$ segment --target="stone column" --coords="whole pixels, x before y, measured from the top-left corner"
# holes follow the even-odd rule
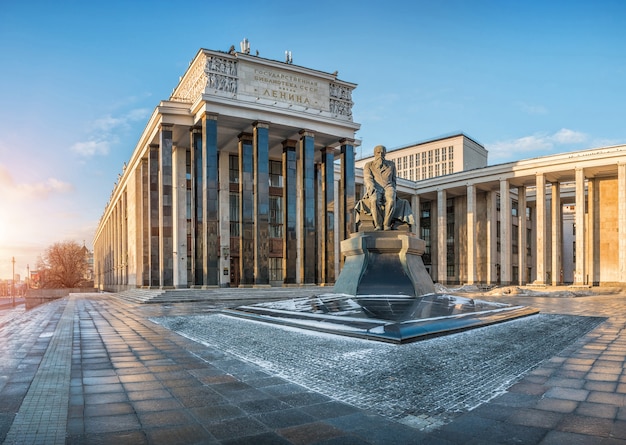
[[[255,237],[256,241],[254,244],[254,276],[256,285],[269,285],[269,133],[269,124],[264,122],[253,122],[253,166],[254,172],[253,176],[254,180],[254,217]]]
[[[446,208],[447,195],[446,190],[439,189],[437,193],[437,277],[438,277],[437,281],[442,284],[447,284],[447,206]]]
[[[546,267],[547,257],[545,241],[546,233],[546,213],[545,174],[541,173],[536,173],[536,244],[536,284],[546,284]]]
[[[487,262],[486,277],[487,284],[493,285],[498,284],[497,265],[497,208],[496,203],[497,193],[494,191],[489,191],[486,196],[487,196]]]
[[[172,152],[173,146],[172,135],[173,125],[169,124],[161,124],[160,135],[159,162],[160,169],[159,194],[159,230],[160,280],[159,284],[161,288],[173,287],[173,229],[172,196],[173,192],[172,185]]]
[[[599,281],[599,266],[601,263],[601,258],[602,252],[596,248],[597,238],[596,232],[598,225],[598,221],[596,196],[598,183],[596,178],[589,178],[587,181],[587,207],[586,230],[586,253],[585,268],[587,276],[589,277],[588,284],[592,285]]]
[[[621,162],[617,164],[617,194],[619,202],[617,210],[618,212],[618,220],[619,252],[619,280],[621,284],[626,284],[626,163]]]
[[[466,261],[467,267],[467,284],[471,285],[477,283],[476,268],[476,223],[477,225],[476,216],[476,189],[474,184],[467,184],[467,218],[466,222],[467,230],[467,257]]]
[[[187,266],[188,262],[187,253],[187,188],[186,163],[187,149],[184,147],[174,147],[172,163],[173,179],[174,190],[173,197],[173,244],[174,248],[173,255],[173,285],[177,288],[184,288],[188,287],[187,276]]]
[[[301,138],[299,142],[299,162],[301,174],[300,177],[300,190],[302,198],[300,202],[301,228],[300,253],[300,274],[301,284],[314,284],[316,279],[316,268],[317,264],[316,245],[316,220],[317,216],[315,202],[315,175],[314,152],[314,136],[313,132],[306,130],[301,130],[300,133]]]
[[[127,191],[125,190],[122,195],[122,259],[122,284],[127,285],[128,283],[128,220],[127,213],[128,209],[127,198]]]
[[[204,210],[204,199],[203,190],[204,186],[203,165],[203,150],[202,127],[191,127],[191,154],[192,176],[192,210],[191,221],[192,228],[191,232],[192,242],[192,284],[195,286],[202,286],[204,282],[205,259],[204,244],[205,233],[203,224]]]
[[[149,254],[150,269],[149,286],[157,288],[160,286],[160,270],[159,265],[160,261],[159,240],[160,236],[159,217],[159,144],[150,145],[149,160],[149,196],[148,205],[149,211],[150,243]]]
[[[203,182],[202,187],[204,205],[203,210],[203,222],[204,226],[203,239],[203,253],[205,264],[203,282],[204,286],[215,286],[219,284],[218,278],[219,270],[219,246],[218,242],[219,226],[218,195],[218,160],[217,137],[217,115],[205,113],[202,117],[202,148]]]
[[[140,170],[140,201],[137,206],[141,213],[139,226],[141,231],[141,235],[140,250],[137,257],[141,258],[138,270],[142,277],[138,280],[138,284],[145,287],[150,287],[150,217],[150,187],[149,176],[148,159],[141,159]]]
[[[412,228],[413,233],[420,237],[420,197],[417,193],[411,196],[411,208],[414,216],[415,222]]]
[[[560,192],[560,183],[557,182],[552,183],[551,198],[551,204],[552,246],[551,250],[552,256],[552,285],[562,284],[562,210]]]
[[[296,227],[297,209],[296,192],[297,188],[296,175],[296,140],[286,140],[282,142],[283,148],[282,163],[283,185],[283,216],[284,232],[283,255],[283,279],[284,284],[296,284],[296,270],[297,246]]]
[[[240,236],[240,254],[239,258],[240,268],[240,286],[249,286],[254,284],[254,266],[255,262],[254,253],[255,232],[254,221],[253,170],[253,139],[251,134],[242,132],[239,136],[239,143],[238,148],[239,154],[238,158],[239,164],[239,191],[240,197],[239,206]]]
[[[354,140],[350,139],[340,139],[341,151],[340,157],[341,161],[341,189],[339,195],[339,208],[341,225],[339,238],[342,240],[347,239],[350,235],[356,231],[354,210],[355,204],[355,169]]]
[[[527,280],[527,230],[526,209],[527,205],[526,194],[526,186],[519,186],[518,191],[518,266],[519,284],[522,285],[526,284]]]
[[[586,260],[585,237],[585,177],[583,168],[576,168],[575,172],[576,192],[575,220],[576,228],[576,235],[575,239],[576,243],[576,257],[574,285],[584,285],[587,281],[585,265]]]
[[[319,231],[321,239],[321,284],[331,284],[335,282],[335,273],[334,266],[335,262],[334,217],[335,206],[334,197],[334,149],[331,147],[325,147],[322,151],[321,155],[322,159],[321,164],[322,200],[322,216],[321,220],[322,224]]]
[[[220,251],[220,260],[218,270],[220,287],[230,287],[231,275],[231,260],[230,255],[231,241],[230,200],[230,156],[228,152],[223,152],[219,157],[219,183],[220,187],[218,193],[219,198],[218,211],[220,218],[219,229]]]
[[[500,284],[505,285],[511,285],[512,258],[511,251],[511,232],[512,228],[511,219],[511,206],[509,182],[505,179],[501,179],[500,182],[500,243]]]

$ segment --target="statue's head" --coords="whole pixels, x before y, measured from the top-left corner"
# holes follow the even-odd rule
[[[385,157],[386,151],[386,147],[382,145],[379,145],[374,148],[374,157],[376,158],[380,158],[384,159]]]

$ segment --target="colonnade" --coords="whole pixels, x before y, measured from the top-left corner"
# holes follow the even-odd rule
[[[577,286],[626,283],[626,160],[621,150],[615,150],[613,157],[608,150],[600,151],[597,158],[591,149],[584,157],[560,155],[521,162],[516,164],[490,167],[417,183],[415,203],[419,206],[427,203],[430,228],[429,232],[417,232],[430,237],[431,263],[427,265],[435,281],[445,284],[517,284],[558,285],[567,282]],[[563,204],[575,206],[573,235],[566,239],[563,233]],[[573,243],[574,257],[563,258],[564,243]],[[574,272],[570,280],[562,274],[567,261]],[[451,221],[451,208],[460,209]]]
[[[337,240],[346,239],[354,230],[354,140],[339,137],[335,145],[317,145],[315,132],[307,129],[292,130],[299,138],[286,138],[280,143],[281,153],[269,144],[273,124],[262,121],[251,122],[252,132],[240,132],[236,139],[218,148],[219,118],[218,114],[204,113],[198,123],[189,129],[189,141],[173,140],[182,128],[172,124],[160,124],[156,141],[147,146],[134,172],[135,181],[127,180],[109,207],[108,217],[95,242],[96,271],[101,287],[200,288],[230,285],[231,260],[237,259],[239,286],[270,286],[269,267],[270,247],[270,195],[279,192],[282,199],[281,220],[283,231],[281,255],[283,284],[334,284],[340,262]],[[270,189],[269,166],[271,159],[282,163],[282,188]],[[238,194],[237,234],[230,234],[230,195]],[[236,155],[238,164],[236,181],[229,177],[229,159]],[[135,211],[130,219],[125,216],[131,207]],[[335,171],[335,160],[341,164],[338,175]],[[128,252],[133,253],[129,265]]]

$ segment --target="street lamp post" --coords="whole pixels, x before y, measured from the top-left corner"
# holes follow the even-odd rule
[[[16,258],[12,257],[12,270],[11,289],[12,304],[14,307],[15,303],[15,287],[14,283],[15,279],[15,259]]]

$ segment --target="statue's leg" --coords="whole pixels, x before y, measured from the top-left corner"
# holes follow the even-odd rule
[[[392,226],[392,220],[395,209],[396,193],[394,189],[390,188],[385,188],[385,209],[384,226],[384,230],[391,230]]]
[[[381,213],[381,201],[378,191],[375,195],[370,197],[370,208],[375,228],[379,230],[383,229],[383,216]]]

